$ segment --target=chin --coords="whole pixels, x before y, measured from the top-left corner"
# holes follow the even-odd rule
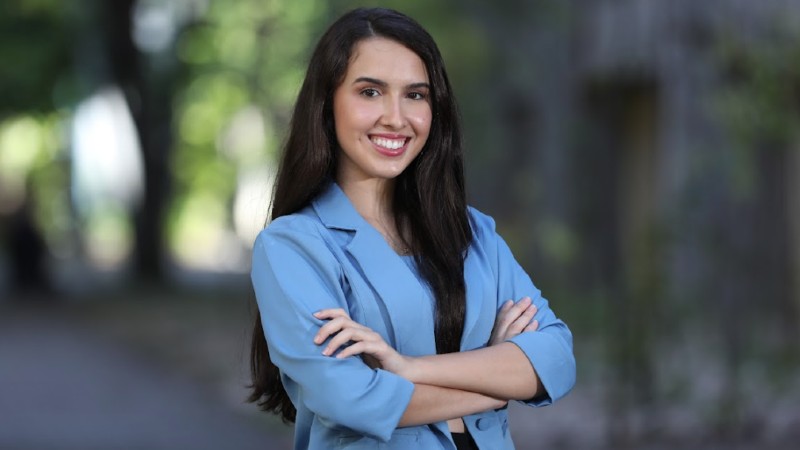
[[[386,178],[393,179],[397,178],[398,177],[408,169],[406,168],[401,169],[403,170],[393,171],[391,172],[386,175]]]
[[[407,165],[400,168],[396,167],[379,169],[373,172],[376,177],[386,179],[393,179],[397,177],[402,174],[408,167]]]

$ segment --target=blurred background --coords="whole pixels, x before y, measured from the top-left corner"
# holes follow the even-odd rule
[[[291,430],[244,402],[252,313],[248,278],[250,245],[266,218],[275,163],[311,48],[328,24],[352,6],[394,6],[418,20],[438,40],[459,100],[465,125],[469,202],[497,218],[500,232],[574,334],[579,374],[576,389],[558,405],[535,410],[514,407],[511,427],[519,448],[792,448],[800,438],[800,120],[800,0],[593,0],[289,1],[267,0],[6,0],[0,3],[0,330],[0,449],[290,448]]]

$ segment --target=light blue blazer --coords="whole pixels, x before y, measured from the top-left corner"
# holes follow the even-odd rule
[[[412,257],[397,256],[381,235],[358,214],[347,197],[334,182],[303,211],[277,219],[261,232],[255,243],[251,276],[272,361],[281,369],[283,383],[296,408],[295,449],[456,449],[445,422],[416,427],[396,428],[415,388],[411,382],[387,371],[369,368],[358,356],[341,360],[321,355],[322,347],[314,344],[313,337],[324,322],[311,315],[324,308],[345,308],[353,319],[377,332],[402,354],[411,356],[435,354],[434,327],[434,300],[428,286],[420,278]],[[565,395],[576,381],[571,331],[557,318],[523,269],[518,265],[504,241],[496,234],[493,219],[470,207],[469,216],[474,236],[465,263],[467,315],[460,349],[465,351],[486,346],[499,308],[505,300],[531,296],[538,308],[539,331],[521,334],[511,339],[529,358],[548,394],[528,403],[533,406],[546,405]],[[466,426],[481,449],[514,449],[508,429],[506,408],[465,416]]]

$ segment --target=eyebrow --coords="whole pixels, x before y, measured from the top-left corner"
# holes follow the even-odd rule
[[[369,77],[360,77],[353,81],[353,85],[360,82],[365,82],[377,85],[383,87],[387,87],[388,83],[382,80],[377,79]],[[429,83],[423,82],[418,82],[416,83],[411,83],[405,87],[411,89],[425,88],[430,89]]]

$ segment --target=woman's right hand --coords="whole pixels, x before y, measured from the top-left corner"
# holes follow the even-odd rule
[[[511,300],[506,301],[497,313],[495,324],[490,338],[489,345],[495,345],[503,342],[524,332],[533,331],[537,330],[539,325],[537,320],[532,320],[537,310],[530,297],[526,297],[515,303]]]
[[[383,340],[382,336],[371,329],[352,320],[344,309],[324,309],[314,314],[318,319],[329,320],[326,324],[321,327],[314,339],[316,345],[322,345],[328,341],[322,353],[327,356],[332,356],[340,359],[360,355],[366,364],[372,368],[381,368],[390,372],[403,376],[412,363],[412,358],[406,357],[400,354]]]

